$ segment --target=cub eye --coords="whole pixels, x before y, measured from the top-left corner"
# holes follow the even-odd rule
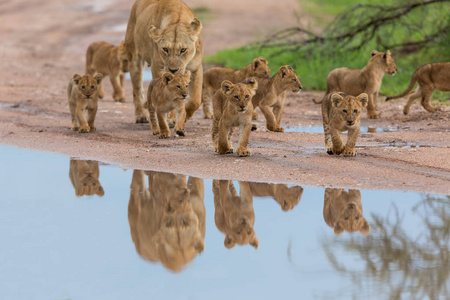
[[[359,220],[359,216],[356,216],[355,219],[358,220]]]
[[[267,75],[268,75],[268,72],[265,72],[262,74]]]
[[[348,217],[343,218],[346,220],[347,220],[350,218]]]
[[[238,236],[241,232],[240,229],[239,231],[237,231]]]
[[[94,85],[91,85],[91,89],[94,89]]]
[[[188,86],[190,85],[186,85],[186,88],[190,87]]]
[[[251,233],[251,231],[249,230],[247,232],[249,236]]]
[[[238,100],[239,100],[239,96],[235,95],[234,98]]]
[[[82,88],[84,91],[86,88],[86,86],[83,85]]]
[[[181,86],[179,85],[175,86],[179,89],[181,89]]]
[[[249,95],[245,95],[245,99],[248,99],[249,97]]]
[[[347,113],[347,110],[343,110],[344,113]]]
[[[357,108],[356,110],[355,108],[353,112],[356,114],[358,112]]]
[[[169,52],[168,49],[168,48],[163,48],[163,50],[166,54],[167,53]]]
[[[187,49],[186,48],[182,48],[180,51],[181,54],[186,52]]]
[[[291,80],[294,82],[298,82],[297,81],[295,78]]]

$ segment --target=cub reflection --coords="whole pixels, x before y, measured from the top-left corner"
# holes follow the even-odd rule
[[[363,218],[362,211],[361,194],[359,190],[351,190],[346,191],[343,189],[326,188],[324,196],[324,207],[323,214],[325,222],[331,227],[334,228],[334,233],[337,235],[341,234],[344,230],[351,232],[360,231],[363,235],[368,235],[370,231],[370,224]]]
[[[213,180],[213,188],[215,211],[215,222],[218,229],[226,235],[224,242],[225,247],[229,249],[233,248],[237,244],[242,245],[251,244],[256,250],[259,242],[253,227],[255,220],[255,216],[253,208],[253,199],[249,184],[248,182],[239,181],[240,195],[238,196],[232,181],[228,180]]]
[[[70,165],[69,176],[75,191],[76,196],[80,197],[84,195],[88,195],[90,196],[95,194],[101,197],[104,195],[104,191],[99,181],[99,165],[97,161],[83,160],[76,160],[72,158],[70,160]]]
[[[131,185],[130,198],[128,210],[128,216],[131,234],[136,250],[142,258],[152,262],[160,262],[167,268],[173,271],[178,272],[199,253],[204,250],[205,224],[204,189],[203,180],[190,176],[186,184],[186,176],[182,175],[148,171],[134,170]],[[148,177],[148,188],[145,183],[145,173]]]
[[[283,211],[287,211],[293,209],[299,202],[303,193],[303,188],[299,186],[288,187],[287,184],[277,184],[261,183],[251,182],[249,183],[252,195],[256,197],[271,197],[275,199],[280,205]]]

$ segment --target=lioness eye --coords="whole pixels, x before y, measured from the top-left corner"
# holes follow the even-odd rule
[[[245,99],[248,99],[249,97],[249,95],[245,95]]]
[[[236,95],[236,96],[233,97],[239,100],[239,96]]]
[[[347,110],[343,110],[344,113],[347,113]]]
[[[181,86],[179,85],[175,86],[179,89],[181,89]]]
[[[352,112],[357,113],[359,111],[356,109]]]
[[[169,48],[163,48],[163,51],[167,53],[169,52],[168,49]]]
[[[187,49],[186,48],[182,48],[180,51],[180,53],[185,53]]]

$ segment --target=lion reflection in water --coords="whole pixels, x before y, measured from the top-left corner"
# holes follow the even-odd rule
[[[178,272],[198,254],[204,250],[205,224],[204,189],[203,179],[190,177],[186,183],[186,176],[182,175],[148,171],[134,170],[132,179],[128,214],[131,236],[139,255],[146,260],[153,262],[160,262],[171,271]],[[145,175],[148,175],[148,188],[145,183]]]
[[[299,202],[303,193],[303,188],[299,186],[288,187],[287,184],[273,184],[267,183],[249,182],[251,192],[254,197],[272,197],[281,207],[284,212],[288,211],[294,208]]]
[[[75,190],[76,196],[80,197],[86,195],[90,196],[95,194],[101,197],[104,195],[104,190],[99,181],[99,165],[97,161],[84,160],[80,160],[70,159],[70,165],[69,176],[72,184]]]

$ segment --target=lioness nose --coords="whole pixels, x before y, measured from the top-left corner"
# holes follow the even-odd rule
[[[179,68],[173,69],[169,68],[169,71],[174,74],[179,70]]]

